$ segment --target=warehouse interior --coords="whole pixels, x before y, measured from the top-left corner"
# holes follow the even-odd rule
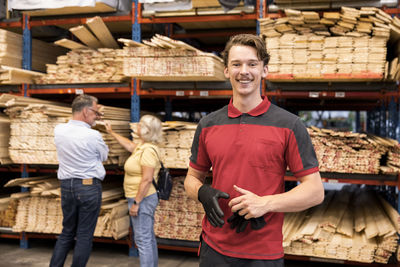
[[[242,33],[256,34],[264,38],[270,58],[267,78],[263,80],[260,90],[271,102],[299,116],[307,128],[316,152],[325,192],[324,203],[302,212],[286,213],[282,234],[286,266],[399,266],[400,204],[399,200],[400,172],[399,84],[400,76],[400,8],[397,0],[348,1],[268,0],[182,0],[178,1],[108,0],[65,1],[0,0],[0,253],[3,264],[14,266],[42,266],[48,264],[56,240],[62,229],[62,218],[57,170],[58,166],[53,132],[55,125],[71,119],[71,102],[78,94],[89,94],[98,97],[105,120],[121,135],[130,138],[136,122],[145,114],[153,114],[163,121],[163,140],[160,145],[162,161],[174,177],[170,201],[161,200],[156,210],[155,229],[160,256],[159,266],[198,266],[197,253],[204,211],[200,203],[187,198],[183,185],[189,162],[190,151],[197,124],[202,117],[228,104],[232,94],[231,86],[224,76],[221,53],[230,36]],[[93,128],[99,131],[110,150],[108,160],[104,164],[107,174],[103,185],[102,206],[95,231],[94,246],[88,266],[140,266],[133,240],[126,201],[123,195],[124,162],[130,156],[106,131],[104,124],[99,123]],[[289,190],[299,183],[289,170],[285,176],[285,189]]]

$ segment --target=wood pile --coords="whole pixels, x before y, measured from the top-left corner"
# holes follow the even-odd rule
[[[12,162],[9,156],[9,151],[8,151],[10,135],[10,119],[6,116],[2,114],[0,114],[0,165],[3,165],[12,163]]]
[[[23,39],[22,35],[9,31],[0,28],[0,66],[7,66],[22,69],[23,48]],[[61,47],[56,46],[36,39],[32,39],[32,69],[38,71],[42,71],[42,72],[46,70],[46,64],[52,64],[56,62],[57,55],[58,56],[66,53],[66,49]]]
[[[387,52],[387,42],[391,35],[394,20],[382,10],[375,8],[363,8],[359,10],[354,8],[342,7],[340,12],[324,12],[321,18],[317,12],[285,9],[286,16],[275,20],[269,18],[259,19],[261,29],[260,33],[266,40],[267,49],[271,57],[269,65],[269,80],[299,80],[303,79],[316,80],[321,79],[340,80],[344,79],[361,80],[382,80],[388,73],[386,60]]]
[[[400,148],[397,141],[387,138],[383,138],[371,135],[348,132],[339,132],[326,129],[321,129],[314,127],[310,127],[309,132],[319,163],[320,172],[358,173],[371,174],[377,174],[381,173],[392,174],[400,172]],[[387,158],[386,162],[383,161],[383,158]]]
[[[10,116],[10,123],[9,152],[12,162],[23,164],[58,164],[56,148],[54,142],[54,129],[57,124],[61,123],[65,123],[71,119],[71,108],[61,103],[11,95],[5,94],[0,96],[0,105],[8,108],[4,111]],[[106,106],[102,106],[99,110],[104,113],[103,119],[111,124],[115,131],[126,137],[129,136],[129,127],[130,113],[129,109]],[[110,165],[122,165],[130,154],[105,131],[104,122],[99,121],[94,128],[101,132],[104,140],[109,147],[109,153],[108,160],[103,164]]]
[[[10,197],[3,197],[1,198],[0,199],[0,227],[12,227],[15,223],[15,219],[17,211],[18,201],[17,199],[14,199]]]
[[[205,81],[224,81],[225,79],[223,72],[224,67],[222,59],[210,53],[203,52],[183,42],[171,39],[165,36],[156,34],[150,41],[143,40],[143,43],[148,46],[141,46],[135,47],[129,46],[125,46],[121,52],[120,58],[123,58],[123,71],[126,76],[152,81],[196,81],[200,80]]]
[[[32,84],[35,77],[38,77],[44,75],[43,73],[31,71],[13,67],[5,66],[1,66],[0,64],[0,84],[21,84],[23,83]]]
[[[370,263],[372,262],[387,263],[390,257],[396,250],[398,246],[397,242],[399,229],[399,214],[393,207],[374,192],[354,185],[346,185],[339,191],[331,191],[327,193],[324,202],[320,205],[302,212],[285,214],[283,232],[284,240],[283,245],[286,254],[300,255]]]
[[[118,50],[109,48],[89,49],[76,49],[69,51],[66,55],[58,56],[56,64],[47,64],[47,74],[34,79],[34,82],[38,84],[54,84],[77,83],[118,83],[127,81],[128,77],[123,74],[122,65],[122,60],[119,56]]]
[[[15,223],[11,225],[14,232],[19,232],[24,231],[28,232],[49,233],[57,234],[61,233],[63,216],[61,206],[61,194],[59,182],[56,178],[52,178],[48,176],[39,176],[41,177],[17,178],[8,182],[4,187],[19,186],[29,188],[29,192],[26,192],[22,197],[19,195],[11,196],[11,199],[19,197],[18,207],[14,213]],[[128,235],[129,229],[129,221],[127,200],[123,199],[123,189],[120,184],[107,183],[103,182],[102,204],[94,235],[100,237],[111,237],[115,239],[119,239]]]
[[[172,191],[169,201],[161,200],[155,212],[155,224],[154,228],[156,236],[162,238],[194,241],[199,241],[199,237],[201,233],[201,224],[204,214],[203,206],[198,202],[187,197],[183,184],[184,182],[184,177],[174,177]]]
[[[191,153],[191,148],[197,124],[193,123],[174,121],[168,121],[163,123],[163,139],[160,144],[161,158],[165,166],[169,168],[180,168],[184,169],[188,168],[189,164],[189,160]]]

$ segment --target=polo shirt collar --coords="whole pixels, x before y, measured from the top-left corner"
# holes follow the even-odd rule
[[[271,103],[270,102],[267,97],[263,96],[261,96],[263,100],[260,104],[253,109],[246,114],[248,114],[255,117],[256,116],[258,116],[266,112],[270,106]],[[239,111],[236,107],[233,106],[233,98],[231,98],[228,107],[228,116],[232,118],[235,118],[241,116],[243,113]]]
[[[83,121],[78,120],[74,120],[73,119],[69,120],[69,123],[74,125],[88,127],[86,128],[91,128],[91,126],[87,123]]]

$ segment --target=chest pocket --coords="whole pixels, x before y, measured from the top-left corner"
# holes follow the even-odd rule
[[[270,171],[277,172],[281,172],[281,168],[285,169],[284,162],[284,149],[283,145],[276,141],[263,139],[259,140],[252,142],[250,149],[251,153],[249,159],[249,164],[254,167],[267,168],[273,168],[268,170]]]

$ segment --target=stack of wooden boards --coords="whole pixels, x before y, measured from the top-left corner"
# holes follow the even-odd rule
[[[183,42],[174,40],[164,36],[156,35],[149,41],[143,40],[143,43],[138,43],[131,40],[120,38],[119,41],[125,44],[124,48],[120,49],[110,32],[100,17],[95,17],[87,20],[85,25],[81,25],[70,29],[73,34],[78,37],[81,43],[66,39],[58,40],[56,44],[72,50],[66,54],[57,58],[57,64],[47,64],[47,74],[33,79],[36,84],[89,83],[116,83],[128,81],[131,77],[154,81],[195,81],[199,80],[216,81],[221,81],[225,80],[223,72],[224,65],[222,59],[210,53],[203,52]]]
[[[164,165],[169,168],[180,168],[184,169],[188,168],[189,164],[189,159],[191,154],[190,150],[191,150],[192,143],[197,124],[193,123],[184,122],[176,121],[168,121],[163,123],[163,139],[159,146],[160,146],[161,157]]]
[[[43,76],[44,74],[39,72],[31,71],[13,67],[5,66],[1,66],[0,64],[0,84],[20,84],[24,83],[28,84],[32,84],[34,79],[37,77]]]
[[[228,15],[248,13],[253,13],[255,9],[254,6],[244,6],[242,1],[237,1],[237,3],[232,2],[230,3],[237,6],[233,9],[232,9],[227,12],[221,5],[218,0],[192,0],[190,1],[146,1],[150,4],[144,4],[144,8],[142,12],[142,17],[149,17],[153,16],[158,17],[165,17],[188,16],[215,15],[223,15],[230,14]],[[183,7],[178,11],[176,6],[180,4],[176,2],[191,2],[190,5],[186,5],[182,4]],[[224,25],[220,22],[216,21],[208,24],[212,25],[215,24],[220,25]]]
[[[10,127],[9,152],[12,162],[23,164],[58,164],[56,149],[54,142],[54,129],[57,124],[66,122],[71,119],[71,108],[61,103],[49,101],[6,94],[0,95],[0,107],[6,107],[5,111],[10,118]],[[111,124],[115,131],[124,136],[129,136],[129,126],[130,114],[129,109],[118,108],[108,106],[104,106],[99,109],[104,113],[103,119]],[[101,121],[96,127],[101,130],[103,137],[110,150],[108,160],[103,164],[117,164],[121,165],[130,154],[105,131]]]
[[[283,245],[286,254],[291,254],[363,262],[369,263],[373,262],[386,263],[398,247],[397,243],[399,230],[399,214],[388,202],[374,192],[354,185],[347,185],[339,191],[329,191],[326,195],[324,202],[320,205],[302,212],[285,214],[285,218],[283,230]]]
[[[10,196],[11,199],[16,199],[18,203],[15,216],[15,222],[12,226],[13,232],[23,232],[52,233],[57,234],[61,233],[63,214],[62,216],[59,181],[55,178],[47,177],[33,177],[29,178],[19,178],[11,180],[4,186],[8,187],[15,186],[28,187],[31,192],[19,193]],[[101,237],[111,237],[115,239],[119,239],[128,235],[129,227],[129,223],[128,208],[126,200],[122,199],[123,195],[123,188],[119,185],[108,183],[103,183],[102,204],[94,235]]]
[[[0,198],[0,227],[12,227],[15,223],[15,219],[17,211],[18,201],[17,199],[13,198],[10,196],[6,197],[4,197]]]
[[[400,147],[396,140],[371,135],[348,132],[339,132],[327,129],[320,129],[313,126],[308,129],[319,163],[320,171],[325,172],[353,173],[376,174],[380,173],[389,174],[395,174],[400,173]]]
[[[125,46],[120,55],[123,60],[123,71],[125,75],[143,80],[158,81],[224,81],[225,79],[223,72],[224,67],[222,59],[210,53],[203,52],[183,42],[171,39],[167,37],[156,34],[150,41],[143,41],[145,45],[140,44],[136,47],[130,46]]]
[[[9,151],[8,151],[10,135],[10,119],[6,116],[2,114],[0,114],[0,165],[9,164],[12,162],[9,156]]]
[[[23,39],[22,35],[9,31],[0,28],[0,66],[7,66],[22,69],[23,47],[22,49]],[[32,39],[32,69],[36,71],[45,71],[45,65],[49,63],[55,63],[57,56],[64,54],[68,51],[64,48],[55,46],[55,45],[34,39]]]
[[[184,188],[184,177],[173,177],[173,187],[169,201],[161,200],[155,212],[155,224],[154,228],[156,236],[160,238],[175,239],[181,240],[198,241],[201,233],[201,224],[204,214],[203,206],[198,202],[188,198]]]
[[[359,9],[342,7],[341,12],[324,12],[321,19],[317,12],[307,11],[285,10],[287,16],[274,20],[269,18],[259,19],[261,27],[260,34],[265,37],[267,49],[271,57],[269,65],[269,72],[268,79],[272,81],[317,80],[380,80],[388,77],[389,67],[386,61],[387,51],[387,42],[396,27],[398,19],[392,19],[390,15],[377,8],[363,8]]]

